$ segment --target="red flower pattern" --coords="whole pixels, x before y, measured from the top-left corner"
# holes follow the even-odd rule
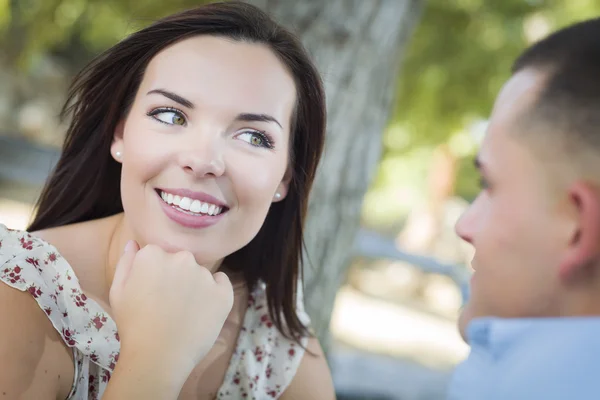
[[[31,240],[27,240],[30,238],[28,237],[22,237],[18,240],[20,240],[21,247],[26,250],[32,250],[33,248],[33,241]]]
[[[39,259],[31,257],[29,257],[25,259],[26,262],[31,265],[38,269],[40,268],[40,266]]]
[[[0,281],[31,294],[55,326],[62,326],[61,335],[66,344],[75,349],[76,367],[81,373],[75,385],[74,395],[69,400],[97,400],[101,398],[112,373],[119,359],[120,339],[114,322],[98,304],[90,300],[82,291],[76,276],[71,267],[51,245],[22,231],[11,230],[0,224]],[[235,349],[222,385],[216,396],[217,400],[278,398],[292,380],[304,351],[277,331],[267,311],[266,287],[261,283],[248,297],[248,307]],[[301,297],[299,297],[299,316],[306,324],[309,320],[302,308]]]
[[[101,314],[97,314],[91,321],[94,327],[98,330],[100,330],[103,326],[106,321],[106,317],[102,317]]]
[[[40,288],[35,286],[36,285],[31,285],[27,290],[34,298],[38,298],[42,293],[42,292]]]
[[[57,261],[58,257],[57,253],[53,252],[50,252],[47,257],[47,261],[53,263]]]

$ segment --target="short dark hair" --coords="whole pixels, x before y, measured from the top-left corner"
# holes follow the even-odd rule
[[[571,25],[556,32],[536,43],[522,53],[515,62],[512,69],[513,74],[528,68],[536,69],[546,74],[544,84],[531,111],[536,120],[557,127],[564,133],[574,134],[568,140],[576,140],[585,145],[596,145],[600,150],[600,17]],[[526,118],[533,115],[527,113]]]
[[[72,116],[59,161],[47,182],[37,203],[37,213],[28,230],[33,231],[105,217],[122,212],[120,188],[121,165],[112,159],[110,149],[116,125],[125,117],[141,82],[145,69],[155,55],[170,45],[195,35],[210,35],[265,45],[278,57],[294,78],[297,96],[292,122],[290,153],[291,180],[286,198],[272,205],[262,227],[255,238],[246,246],[228,257],[224,263],[229,268],[243,272],[247,284],[252,288],[260,281],[265,283],[270,316],[276,327],[285,335],[297,339],[310,333],[296,313],[296,299],[298,279],[302,272],[303,226],[307,211],[309,194],[323,149],[326,125],[326,109],[325,94],[320,75],[300,40],[258,8],[240,1],[228,1],[205,5],[164,18],[129,36],[97,57],[74,78],[63,112],[63,117]]]

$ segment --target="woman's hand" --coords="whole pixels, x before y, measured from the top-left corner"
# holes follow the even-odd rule
[[[112,381],[117,373],[151,375],[145,378],[138,376],[141,381],[153,380],[153,375],[166,375],[179,390],[193,369],[213,346],[233,305],[233,289],[227,276],[219,271],[213,275],[208,269],[197,264],[191,252],[168,253],[157,246],[149,245],[140,250],[136,242],[129,242],[117,266],[109,297],[112,313],[118,328],[121,344],[121,354]],[[118,366],[125,363],[120,372]],[[126,394],[119,391],[119,395]]]

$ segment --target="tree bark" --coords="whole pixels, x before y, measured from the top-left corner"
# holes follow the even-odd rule
[[[390,116],[396,91],[401,58],[414,27],[420,16],[423,0],[246,0],[267,11],[285,26],[292,29],[299,35],[314,58],[324,78],[328,110],[328,128],[325,151],[311,196],[306,231],[305,303],[315,330],[325,349],[329,348],[329,335],[328,330],[336,293],[342,282],[351,256],[355,236],[360,223],[362,200],[368,188],[380,158],[383,133]]]

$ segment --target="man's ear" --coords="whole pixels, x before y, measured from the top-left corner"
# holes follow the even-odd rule
[[[291,168],[288,168],[282,180],[278,186],[276,193],[275,193],[273,198],[273,202],[278,202],[284,199],[287,195],[289,191],[289,187],[291,182],[292,176],[292,172]]]
[[[585,275],[589,266],[596,264],[600,255],[600,194],[597,188],[587,182],[576,182],[569,188],[568,195],[568,200],[571,211],[569,216],[572,220],[570,224],[572,227],[569,232],[569,241],[566,252],[560,261],[559,272],[561,279],[568,280],[576,279],[579,276]]]
[[[113,140],[111,146],[111,154],[116,161],[120,163],[122,162],[123,154],[123,147],[124,122],[122,119],[117,125],[114,132],[113,136]]]

